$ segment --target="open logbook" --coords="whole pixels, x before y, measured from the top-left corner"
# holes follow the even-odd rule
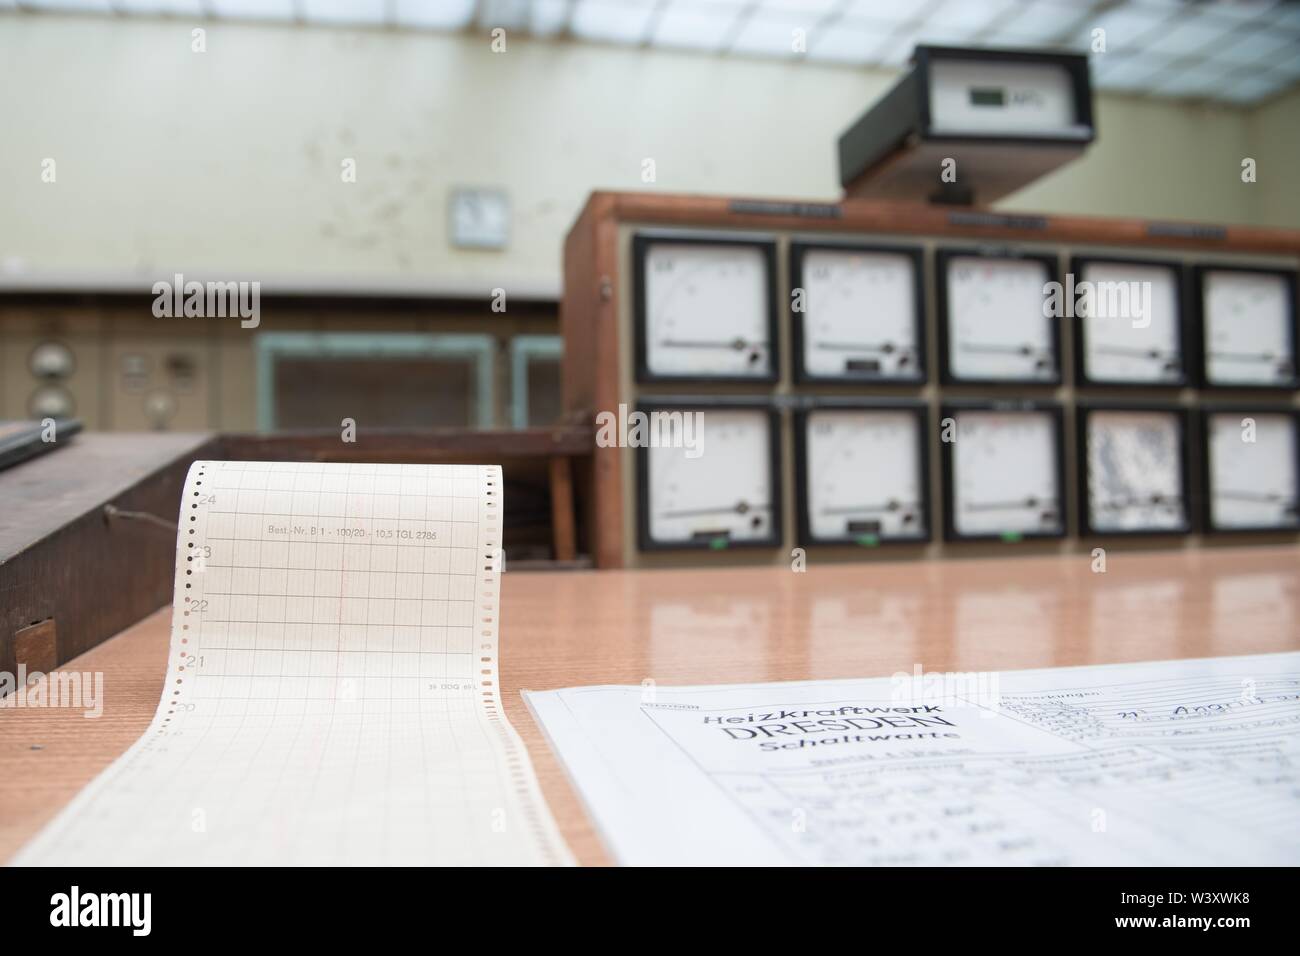
[[[165,687],[156,714],[143,737],[94,781],[15,858],[25,864],[552,864],[572,862],[538,789],[528,755],[502,710],[497,677],[502,500],[502,474],[496,466],[399,465],[202,461],[192,465],[184,489],[179,524],[172,631]]]
[[[1195,865],[1300,864],[1300,653],[980,674],[899,675],[895,678],[701,687],[587,687],[526,694],[619,862],[635,864],[888,864]]]

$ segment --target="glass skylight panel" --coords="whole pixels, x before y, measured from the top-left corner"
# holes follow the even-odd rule
[[[62,11],[84,13],[112,13],[113,9],[108,0],[40,0],[42,1],[24,5],[50,11]]]
[[[874,56],[893,29],[892,25],[884,23],[870,23],[859,21],[837,20],[831,29],[819,31],[815,41],[810,44],[808,52],[809,59],[831,62],[862,64],[874,62]]]
[[[641,42],[647,34],[655,4],[652,0],[621,0],[614,2],[607,0],[577,0],[572,16],[571,29],[578,38],[629,44]]]
[[[1278,27],[1300,33],[1300,4],[1286,3],[1275,11],[1269,11],[1269,22]]]
[[[1130,91],[1135,90],[1145,90],[1154,76],[1169,66],[1169,61],[1143,55],[1108,53],[1091,57],[1090,65],[1093,79],[1098,88]]]
[[[118,0],[118,7],[130,15],[203,16],[205,12],[201,0]],[[0,1],[0,9],[7,5]]]
[[[918,44],[999,48],[1048,47],[1087,52],[1096,89],[1169,97],[1204,97],[1249,105],[1300,82],[1300,3],[1283,0],[993,0],[20,0],[0,0],[0,11],[16,8],[109,15],[158,16],[277,21],[481,32],[497,26],[539,37],[570,35],[581,40],[748,56],[801,57],[820,63],[904,68]],[[1106,50],[1093,53],[1093,30],[1105,30]]]
[[[897,0],[849,0],[839,12],[845,19],[860,19],[892,23],[899,25],[919,19],[926,9],[925,5]]]
[[[673,4],[660,15],[654,27],[651,43],[658,46],[685,48],[714,51],[719,50],[730,36],[743,8],[739,3],[699,3],[694,0],[676,0]]]
[[[1271,23],[1279,12],[1277,0],[1218,0],[1203,5],[1202,10],[1206,15],[1238,23],[1252,21],[1266,15]]]
[[[919,44],[942,45],[952,45],[959,46],[968,44],[975,34],[979,32],[979,27],[971,24],[950,24],[942,21],[926,23],[919,31],[915,42]]]
[[[836,9],[840,4],[841,0],[758,0],[757,9],[763,13],[776,15],[793,14],[801,16],[818,18]],[[709,0],[691,0],[695,4],[705,7],[709,6]]]
[[[394,22],[400,25],[432,29],[461,29],[468,25],[473,15],[475,7],[475,0],[438,0],[434,3],[429,0],[394,0]]]
[[[1145,39],[1158,27],[1167,26],[1176,15],[1167,10],[1133,6],[1124,6],[1115,8],[1096,16],[1085,17],[1078,27],[1078,33],[1074,39],[1077,44],[1084,48],[1090,48],[1094,29],[1104,29],[1107,51],[1126,50],[1141,50],[1145,48]]]
[[[299,0],[303,17],[307,22],[326,23],[360,24],[367,25],[385,23],[387,13],[385,0]]]
[[[533,0],[479,0],[477,8],[477,25],[484,30],[499,28],[509,31],[522,31],[528,28]]]
[[[943,4],[927,16],[926,23],[942,26],[960,31],[967,30],[972,33],[981,29],[1009,14],[1014,14],[1015,0],[946,0]]]
[[[1036,0],[1036,2],[1027,2],[1000,16],[992,27],[984,36],[990,43],[1006,45],[1021,44],[1042,44],[1057,41],[1074,27],[1085,13],[1086,7],[1068,0]]]
[[[567,26],[571,4],[570,0],[532,0],[530,7],[529,29],[534,36],[547,37],[559,32]]]
[[[803,30],[805,49],[814,41],[814,29],[822,17],[816,14],[779,13],[775,14],[757,13],[749,17],[730,48],[731,52],[777,56],[793,56],[800,51],[795,49],[796,30]]]
[[[1146,50],[1178,56],[1200,52],[1213,43],[1222,41],[1235,27],[1231,22],[1193,14],[1184,14],[1171,24],[1167,31],[1161,31],[1146,42]]]
[[[1212,59],[1235,64],[1259,66],[1270,61],[1281,58],[1286,50],[1288,56],[1296,56],[1298,51],[1296,37],[1285,31],[1263,28],[1240,34],[1226,40],[1223,46],[1214,48],[1211,52]]]
[[[291,20],[295,14],[291,0],[209,0],[209,6],[216,17],[240,19]]]

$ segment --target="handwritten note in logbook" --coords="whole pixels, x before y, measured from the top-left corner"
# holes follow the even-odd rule
[[[1300,859],[1300,653],[981,674],[902,674],[895,678],[701,687],[584,687],[526,695],[618,860],[630,864],[1073,865],[1297,865]]]

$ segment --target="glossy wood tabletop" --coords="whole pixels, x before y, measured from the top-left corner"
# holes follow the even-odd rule
[[[521,689],[545,689],[583,684],[712,683],[887,676],[901,670],[997,670],[1300,650],[1300,548],[1263,547],[1171,552],[1111,552],[1104,574],[1085,556],[821,566],[799,573],[780,568],[506,574],[503,578],[501,678],[507,713],[527,744],[548,800],[575,855],[585,864],[609,861],[590,822],[519,695]],[[152,716],[162,687],[171,612],[165,609],[66,665],[67,669],[105,673],[104,716],[88,721],[76,710],[0,709],[0,860],[6,859],[82,787],[141,735]]]

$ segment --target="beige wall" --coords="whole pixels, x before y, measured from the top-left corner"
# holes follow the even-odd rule
[[[1254,221],[1260,224],[1300,228],[1300,192],[1295,179],[1300,170],[1300,90],[1293,90],[1289,94],[1272,100],[1250,114],[1248,120],[1248,143],[1258,154],[1259,163],[1257,184],[1260,188],[1255,192]]]
[[[483,283],[526,282],[557,286],[562,235],[593,187],[833,199],[838,191],[833,140],[893,80],[888,74],[759,60],[731,59],[511,38],[506,54],[492,54],[486,38],[207,23],[207,53],[191,53],[190,22],[90,19],[0,13],[0,267],[8,271],[154,275],[175,269],[232,273],[253,278],[284,274]],[[1048,177],[1005,204],[1009,208],[1300,226],[1300,200],[1283,173],[1300,167],[1300,93],[1253,111],[1104,96],[1099,103],[1100,138],[1087,158]],[[445,200],[452,184],[504,185],[514,201],[513,241],[506,252],[461,252],[448,247]],[[1259,160],[1260,183],[1240,183],[1240,159],[1248,154]],[[344,185],[338,173],[344,156],[357,159],[359,182]],[[643,187],[640,164],[655,159],[658,184]],[[40,182],[41,161],[57,161],[57,184]]]

